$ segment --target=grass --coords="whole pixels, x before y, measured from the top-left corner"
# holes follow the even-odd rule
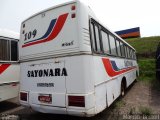
[[[114,103],[114,108],[120,108],[124,106],[125,106],[126,103],[124,101],[120,100]]]
[[[160,36],[155,36],[151,37],[137,38],[129,39],[125,40],[136,49],[137,53],[138,62],[140,71],[140,75],[138,79],[138,80],[153,84],[157,84],[156,79],[156,75],[155,60],[156,62],[155,58],[155,54],[157,49],[157,47],[160,42]]]
[[[155,59],[139,59],[138,62],[139,67],[140,75],[138,79],[139,80],[144,81],[149,83],[153,83],[154,80],[155,82],[156,78],[156,74],[155,70],[156,72],[155,65]]]
[[[152,109],[148,107],[144,107],[140,106],[139,109],[140,114],[143,115],[147,116],[151,116],[153,112],[152,113]]]
[[[127,39],[126,41],[135,48],[137,52],[138,58],[140,57],[141,58],[147,58],[145,57],[149,58],[147,57],[152,58],[154,58],[156,49],[157,49],[157,45],[159,44],[160,40],[160,36],[157,36],[153,37],[149,37],[139,38]]]

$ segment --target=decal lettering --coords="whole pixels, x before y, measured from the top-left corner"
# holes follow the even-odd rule
[[[39,70],[32,70],[27,72],[27,77],[47,77],[62,76],[68,76],[66,68],[61,68],[63,69],[57,68],[53,69],[49,69]]]
[[[74,45],[74,41],[72,41],[70,42],[62,43],[62,47],[69,46],[70,46]]]
[[[25,37],[24,41],[29,40],[32,38],[36,38],[35,37],[37,34],[37,30],[36,29],[34,30],[24,34],[24,39]]]
[[[54,87],[54,83],[37,83],[37,87]]]

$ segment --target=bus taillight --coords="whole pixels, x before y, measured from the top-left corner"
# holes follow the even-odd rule
[[[85,107],[85,97],[83,96],[68,96],[68,105],[70,106],[81,107]]]
[[[24,92],[20,92],[20,100],[24,101],[28,101],[27,97],[27,93]]]
[[[76,8],[76,6],[74,4],[71,8],[71,10],[75,10]]]
[[[13,87],[17,86],[17,83],[13,83],[11,84]]]

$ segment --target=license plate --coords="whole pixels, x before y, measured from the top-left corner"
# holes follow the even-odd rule
[[[52,95],[50,94],[43,94],[42,96],[42,94],[38,96],[38,100],[43,103],[46,103],[51,104],[52,102]]]

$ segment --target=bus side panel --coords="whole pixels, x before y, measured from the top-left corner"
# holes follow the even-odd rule
[[[119,87],[120,82],[118,80],[116,76],[116,78],[112,78],[106,73],[103,62],[102,61],[102,57],[98,56],[94,56],[93,58],[94,62],[94,74],[95,88],[96,109],[96,113],[98,113],[105,109],[108,106],[119,96],[120,90],[120,85]]]
[[[136,78],[136,69],[138,69],[134,66],[138,66],[137,65],[135,60],[129,60],[120,58],[116,58],[108,57],[104,58],[96,56],[94,57],[93,58],[94,62],[94,66],[93,71],[94,69],[94,75],[95,87],[96,111],[97,113],[103,110],[106,106],[110,106],[113,102],[114,100],[118,98],[121,92],[121,83],[123,78],[127,78],[126,79],[127,88]],[[122,71],[127,69],[129,68],[133,68],[133,70],[130,70],[126,72],[119,74],[108,73],[106,70],[107,69],[111,69],[114,71]],[[104,63],[103,64],[103,59],[109,61],[109,63],[106,67]],[[110,71],[111,73],[111,70],[107,70]]]
[[[8,84],[6,85],[0,86],[0,102],[6,100],[13,98],[18,97],[19,88],[19,84],[14,85],[16,84]]]
[[[20,80],[19,76],[20,68],[19,64],[7,64],[9,66],[6,68],[5,69],[0,75],[0,84],[3,83],[15,82],[19,82],[19,78]],[[0,67],[1,70],[1,67],[4,67],[2,66],[6,64],[4,64],[3,63]]]
[[[13,98],[18,96],[19,86],[19,81],[20,77],[19,79],[20,68],[19,64],[8,64],[8,66],[4,71],[4,68],[2,73],[1,71],[0,78],[0,101],[3,101],[8,99]],[[2,67],[4,65],[3,63],[0,67]]]

